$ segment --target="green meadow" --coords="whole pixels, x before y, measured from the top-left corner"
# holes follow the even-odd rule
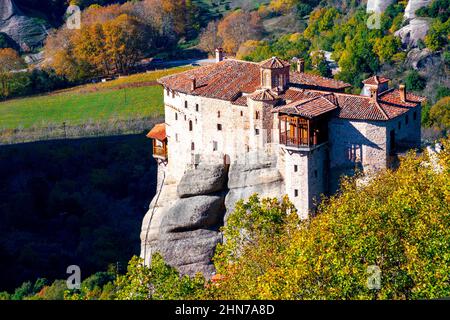
[[[179,67],[170,69],[140,74],[121,78],[105,83],[92,84],[76,87],[45,95],[10,100],[0,103],[0,129],[9,129],[37,127],[42,127],[52,124],[60,124],[64,122],[69,126],[77,126],[89,121],[104,121],[138,119],[163,115],[163,94],[162,89],[155,81],[162,76],[187,70],[191,67]]]

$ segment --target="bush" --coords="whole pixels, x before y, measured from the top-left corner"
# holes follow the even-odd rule
[[[426,86],[426,79],[420,75],[418,71],[414,70],[411,70],[407,75],[405,81],[406,88],[409,90],[418,91],[423,90]]]

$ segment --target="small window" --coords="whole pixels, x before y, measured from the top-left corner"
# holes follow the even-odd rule
[[[197,113],[199,110],[199,106],[197,103],[195,107],[196,111]]]
[[[240,111],[240,115],[242,118],[243,115],[243,111]]]
[[[193,142],[191,142],[191,151],[194,151],[195,149],[195,143]]]
[[[195,123],[197,124],[197,120],[198,121],[196,117],[195,119]]]
[[[178,135],[179,134],[175,134],[175,141],[178,142],[179,142]]]
[[[294,165],[294,172],[298,172],[298,165]]]
[[[255,128],[255,135],[259,135],[259,129]]]
[[[406,115],[405,120],[405,124],[408,125],[409,121],[409,119],[408,115]]]
[[[193,124],[191,120],[189,122],[189,131],[193,131]]]
[[[259,119],[259,111],[256,111],[255,116],[256,119]]]
[[[218,131],[222,131],[222,124],[217,124],[217,129]]]
[[[221,114],[220,115],[220,111],[217,112],[217,117],[220,118]]]
[[[185,108],[188,108],[188,102],[186,100],[185,102],[184,105],[185,103]]]
[[[169,96],[170,92],[168,88],[166,90],[166,95]]]
[[[294,192],[294,196],[297,197],[298,197],[298,189],[295,189]]]
[[[218,142],[217,141],[213,141],[213,151],[217,151],[218,149]]]
[[[400,131],[401,127],[401,121],[399,121],[398,124],[398,128]]]
[[[175,112],[175,120],[178,120],[178,113]]]
[[[414,121],[417,120],[417,113],[418,112],[414,111],[413,116]]]
[[[314,177],[317,178],[318,177],[318,173],[317,170],[314,170]]]
[[[184,116],[184,120],[186,121],[187,120],[187,116],[185,114]]]

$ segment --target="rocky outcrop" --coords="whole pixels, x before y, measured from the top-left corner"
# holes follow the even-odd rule
[[[198,168],[187,171],[182,178],[179,184],[177,189],[179,198],[183,198],[190,197],[198,195],[204,195],[216,192],[224,189],[226,184],[226,168],[222,165],[206,165]]]
[[[213,165],[211,166],[200,166],[196,169],[188,170],[178,184],[168,181],[162,185],[160,190],[151,203],[149,211],[144,218],[141,236],[142,244],[141,255],[148,264],[154,252],[160,252],[168,263],[176,267],[183,274],[194,275],[199,271],[207,277],[213,274],[214,268],[211,262],[216,245],[221,242],[222,236],[219,229],[223,224],[225,209],[224,202],[226,191],[227,171],[223,165]],[[165,180],[164,175],[160,173],[158,179]]]
[[[282,175],[276,167],[276,159],[272,158],[267,158],[261,161],[252,161],[232,164],[229,171],[229,180],[228,185],[229,191],[225,200],[226,212],[225,221],[230,213],[234,210],[235,204],[238,200],[247,198],[256,193],[269,197],[278,197],[284,193],[284,181]]]
[[[405,10],[404,18],[407,19],[412,19],[416,18],[416,11],[421,8],[428,5],[433,1],[431,0],[409,0]]]
[[[403,45],[408,48],[416,47],[419,40],[424,40],[425,37],[429,29],[429,23],[427,19],[417,18],[413,18],[409,23],[409,24],[403,27],[399,30],[395,32],[396,36],[400,37]]]
[[[367,11],[368,13],[371,12],[381,13],[385,11],[388,6],[394,2],[393,0],[368,0],[367,3]]]
[[[441,63],[440,54],[432,51],[430,49],[426,48],[422,50],[418,49],[419,48],[414,48],[408,52],[406,61],[406,65],[413,68],[417,70],[427,67],[428,68],[432,66],[436,66]]]
[[[48,24],[41,19],[35,18],[27,15],[19,9],[13,0],[0,0],[0,31],[6,34],[15,41],[20,48],[24,51],[28,51],[35,47],[41,46],[47,34]]]
[[[429,21],[425,18],[421,18],[416,16],[416,11],[422,7],[426,6],[432,2],[432,0],[410,0],[405,10],[404,16],[404,20],[409,23],[396,32],[395,35],[401,38],[403,46],[408,48],[412,48],[417,46],[419,40],[424,40],[425,37],[429,29]]]
[[[179,183],[166,179],[161,167],[158,177],[160,190],[153,200],[143,222],[141,237],[142,242],[141,255],[148,264],[153,253],[160,252],[168,263],[176,267],[183,274],[194,275],[199,271],[207,277],[213,275],[214,269],[211,259],[218,243],[222,242],[222,235],[219,230],[226,220],[227,216],[233,211],[235,204],[238,200],[247,198],[256,193],[266,196],[278,197],[283,194],[284,182],[281,174],[276,167],[276,158],[264,157],[254,161],[248,159],[232,164],[229,169],[222,164],[214,165],[200,165],[195,169],[188,170],[181,179]]]

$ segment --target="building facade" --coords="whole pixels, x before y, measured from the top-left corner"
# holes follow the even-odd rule
[[[155,139],[154,146],[160,169],[165,171],[166,178],[176,184],[186,171],[204,163],[231,165],[244,159],[254,161],[268,156],[276,159],[276,165],[285,182],[285,192],[297,208],[299,215],[305,218],[314,211],[322,195],[334,192],[338,188],[340,176],[351,174],[357,170],[368,173],[389,167],[396,154],[403,149],[419,147],[420,140],[421,102],[425,99],[406,91],[404,85],[396,89],[389,89],[389,79],[375,76],[364,81],[364,89],[361,95],[344,93],[349,85],[343,82],[305,73],[303,60],[299,60],[295,72],[289,63],[275,57],[259,63],[248,62],[224,58],[223,51],[217,50],[217,63],[159,79],[164,89],[165,121],[164,126],[165,133],[161,135],[161,126],[151,131],[149,137]]]

